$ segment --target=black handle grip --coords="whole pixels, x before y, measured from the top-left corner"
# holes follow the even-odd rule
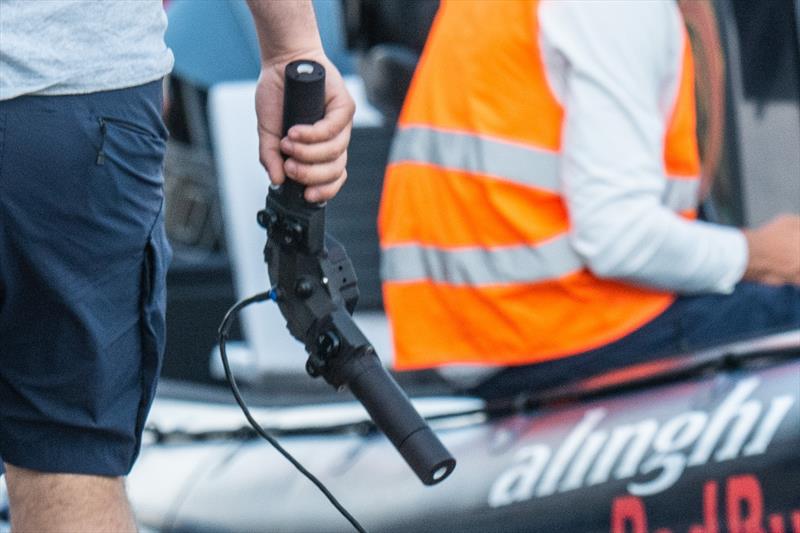
[[[456,461],[415,409],[404,392],[390,374],[386,372],[377,356],[372,353],[357,357],[359,370],[348,382],[349,389],[365,408],[376,425],[389,439],[422,482],[427,485],[433,485],[445,479],[455,469]]]
[[[266,258],[271,279],[283,293],[279,304],[291,333],[306,345],[312,375],[321,375],[334,387],[346,385],[363,405],[379,429],[384,432],[422,482],[430,486],[445,479],[454,469],[455,461],[413,406],[404,392],[386,371],[369,343],[355,324],[345,306],[355,304],[353,288],[347,289],[347,297],[343,296],[341,284],[325,278],[325,272],[334,271],[334,259],[341,270],[345,261],[353,269],[342,248],[323,250],[324,220],[324,206],[307,203],[303,198],[304,186],[288,178],[280,189],[270,191],[263,217],[269,233]],[[295,124],[311,124],[324,117],[324,67],[312,61],[300,60],[288,64],[285,73],[283,127],[284,135]],[[302,276],[324,280],[315,294],[314,283],[309,284],[311,293],[299,298],[296,288]],[[319,338],[337,339],[329,346],[320,348]]]
[[[307,60],[297,60],[286,65],[285,72],[284,105],[283,110],[283,137],[292,126],[300,124],[312,124],[323,118],[325,113],[325,70],[323,66],[313,61]]]
[[[285,77],[282,136],[286,135],[292,126],[300,124],[312,124],[322,119],[325,114],[325,70],[323,66],[313,61],[307,60],[298,60],[288,64],[285,69]],[[303,198],[305,187],[289,177],[283,186],[282,194],[286,195],[289,205],[310,205]]]

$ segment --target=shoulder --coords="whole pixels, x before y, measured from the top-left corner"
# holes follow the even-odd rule
[[[537,11],[542,36],[565,55],[581,54],[596,58],[612,51],[613,57],[650,62],[670,54],[675,41],[682,39],[682,21],[676,2],[669,0],[595,0],[590,2],[566,0],[541,0]]]

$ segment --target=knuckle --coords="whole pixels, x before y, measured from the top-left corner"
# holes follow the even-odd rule
[[[317,176],[317,168],[313,165],[302,165],[302,178],[305,183],[312,184],[316,182]]]
[[[345,131],[337,137],[336,144],[337,153],[346,153],[347,151],[350,139],[349,132]]]
[[[331,197],[335,196],[341,188],[342,183],[338,182],[336,182],[326,186],[326,193]]]
[[[336,159],[333,165],[335,169],[335,173],[337,176],[346,170],[347,163],[348,159],[346,151]]]
[[[338,132],[338,131],[337,127],[333,124],[330,123],[326,125],[325,132],[326,138],[330,139],[331,138],[335,137]]]
[[[303,182],[307,181],[308,167],[297,163],[292,166],[292,171],[289,175],[297,181]]]
[[[312,151],[313,155],[313,159],[315,163],[321,163],[329,160],[330,147],[325,144],[318,144]]]
[[[304,145],[295,143],[293,150],[292,157],[298,160],[303,161],[307,161],[312,158],[313,155],[308,147]]]
[[[330,148],[330,159],[335,160],[339,158],[342,153],[346,152],[347,142],[343,143],[341,139],[338,138],[332,142]]]

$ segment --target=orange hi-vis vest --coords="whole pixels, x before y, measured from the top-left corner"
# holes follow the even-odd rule
[[[644,289],[594,276],[569,244],[570,220],[558,183],[564,110],[548,85],[539,46],[536,0],[500,2],[462,0],[442,3],[406,99],[387,168],[379,220],[385,307],[393,330],[397,369],[414,369],[453,364],[512,365],[530,364],[571,355],[613,342],[641,326],[665,310],[674,300],[674,294]],[[696,202],[685,197],[696,193],[700,170],[696,140],[693,66],[688,39],[684,39],[683,65],[676,100],[666,132],[663,157],[669,184],[661,202],[692,218]]]

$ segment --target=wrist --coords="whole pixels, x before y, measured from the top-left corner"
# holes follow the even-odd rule
[[[278,67],[282,68],[287,64],[293,61],[301,59],[312,59],[318,61],[326,56],[320,42],[316,42],[318,43],[304,46],[281,47],[277,47],[267,50],[262,48],[261,55],[261,69]]]
[[[317,26],[313,5],[310,0],[298,0],[291,2],[279,2],[275,0],[247,0],[255,24],[260,46],[261,60],[262,65],[273,66],[281,62],[286,63],[312,51],[322,52],[322,45]]]
[[[743,229],[742,233],[744,236],[747,248],[747,258],[746,267],[744,272],[743,279],[750,280],[758,280],[763,277],[767,270],[767,264],[760,250],[756,230]]]

